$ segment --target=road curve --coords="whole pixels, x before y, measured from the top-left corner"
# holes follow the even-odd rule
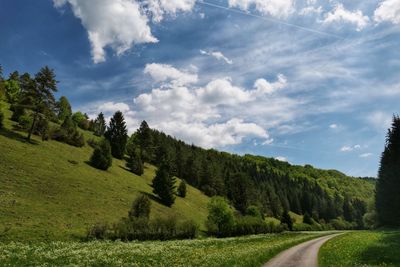
[[[341,234],[334,234],[326,236],[314,239],[300,244],[284,251],[279,254],[266,263],[263,267],[318,267],[318,253],[320,248],[325,242],[334,237]]]

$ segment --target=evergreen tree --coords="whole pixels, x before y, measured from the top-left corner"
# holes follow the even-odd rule
[[[399,191],[400,187],[400,117],[394,115],[391,129],[388,130],[386,141],[385,149],[382,155],[378,175],[378,179],[376,187],[376,208],[379,221],[382,225],[396,227],[400,226],[400,195]]]
[[[65,118],[73,116],[72,115],[72,111],[71,106],[68,100],[65,96],[62,96],[57,103],[56,110],[57,108],[57,116],[59,120],[64,121],[65,119]]]
[[[143,121],[140,126],[140,127],[137,132],[137,136],[140,147],[141,153],[141,158],[145,161],[151,161],[153,157],[153,140],[151,130],[148,125],[146,121]]]
[[[128,158],[126,163],[126,167],[130,169],[134,174],[141,176],[144,172],[144,168],[142,160],[141,161],[140,153],[134,150],[128,150]]]
[[[106,122],[103,113],[99,113],[97,117],[94,122],[94,134],[98,136],[103,136],[106,130]]]
[[[142,194],[140,194],[134,201],[131,209],[129,212],[129,218],[142,218],[149,219],[151,208],[151,204],[150,200],[146,195]]]
[[[177,191],[178,195],[179,196],[183,198],[185,198],[187,191],[186,186],[186,182],[183,180],[182,180],[178,187]]]
[[[311,225],[312,223],[312,219],[309,213],[307,211],[304,215],[303,219],[303,223]]]
[[[156,173],[156,175],[152,182],[153,192],[154,194],[158,195],[158,196],[163,204],[170,207],[174,203],[175,199],[175,182],[176,182],[175,178],[171,176],[169,172],[169,167],[164,162],[159,168]]]
[[[289,214],[287,210],[284,210],[283,214],[282,215],[281,222],[282,224],[286,224],[287,225],[289,230],[292,231],[293,231],[293,221]]]
[[[96,168],[99,169],[103,170],[107,170],[112,164],[111,148],[109,143],[107,139],[102,139],[100,143],[98,144],[94,150],[90,160],[91,165]]]
[[[125,152],[128,137],[126,125],[122,112],[118,111],[117,111],[111,119],[109,125],[105,134],[106,139],[110,142],[112,154],[115,158],[122,159],[123,159]]]

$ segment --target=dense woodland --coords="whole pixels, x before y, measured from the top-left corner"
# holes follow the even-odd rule
[[[19,129],[27,132],[28,142],[32,134],[40,135],[44,141],[51,139],[79,147],[89,144],[95,148],[90,161],[93,167],[105,170],[112,164],[112,158],[125,159],[127,168],[139,176],[143,173],[143,163],[147,162],[159,167],[153,182],[154,194],[158,196],[161,202],[168,206],[173,205],[176,196],[185,197],[185,182],[199,189],[209,196],[220,196],[226,198],[235,209],[238,216],[258,215],[278,218],[283,220],[289,211],[304,215],[305,222],[323,224],[330,223],[338,228],[364,228],[364,216],[371,205],[375,180],[370,178],[353,178],[334,170],[319,170],[310,165],[297,166],[270,158],[248,155],[241,156],[218,151],[211,149],[207,150],[184,142],[152,128],[144,121],[136,132],[129,136],[122,112],[116,112],[108,124],[102,112],[93,120],[81,112],[73,112],[67,98],[63,96],[56,101],[53,94],[58,91],[54,71],[45,66],[36,75],[13,73],[6,79],[0,75],[0,98],[10,103],[14,121],[18,122]],[[81,129],[92,131],[98,138],[85,141]],[[174,176],[184,180],[176,189]]]

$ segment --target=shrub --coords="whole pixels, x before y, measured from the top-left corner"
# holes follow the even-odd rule
[[[131,210],[129,212],[129,218],[145,218],[149,219],[151,207],[151,203],[149,198],[146,195],[142,194],[141,194],[133,202]]]
[[[126,167],[130,169],[130,171],[137,175],[141,176],[144,172],[144,167],[140,155],[141,154],[134,150],[130,151],[129,149],[128,154],[128,158],[126,163]]]
[[[208,208],[209,213],[207,219],[207,226],[209,234],[218,236],[219,237],[230,236],[234,228],[234,217],[233,210],[230,206],[225,198],[221,197],[213,197],[210,201]]]
[[[91,165],[96,168],[99,169],[103,170],[107,170],[112,164],[111,148],[109,143],[107,140],[103,139],[96,148],[95,148],[90,160]]]
[[[330,222],[330,224],[334,229],[339,230],[347,230],[356,229],[357,225],[355,222],[351,223],[347,221],[340,217],[336,219],[332,219]]]
[[[3,111],[0,110],[0,129],[2,129],[4,125],[4,115]]]
[[[246,215],[258,218],[263,219],[263,216],[260,210],[257,206],[251,205],[246,209]]]
[[[107,238],[108,236],[108,234],[107,233],[109,228],[107,224],[101,223],[97,223],[92,227],[88,229],[87,234],[87,239],[89,240],[96,239],[100,239],[102,240]]]
[[[290,231],[293,231],[293,221],[289,214],[287,210],[285,210],[282,215],[281,222],[281,223],[286,225]]]
[[[186,188],[186,182],[183,180],[182,180],[177,190],[178,197],[179,196],[183,198],[186,196],[187,189]]]
[[[33,133],[38,135],[41,136],[43,141],[48,140],[49,138],[49,123],[47,119],[41,117],[36,123],[35,128]]]
[[[10,108],[11,111],[13,111],[13,113],[11,117],[11,120],[14,121],[19,122],[19,118],[24,115],[26,115],[25,109],[19,105],[11,105]]]
[[[98,144],[98,142],[93,138],[91,138],[87,140],[87,143],[90,147],[95,148]]]
[[[27,130],[31,127],[32,121],[31,117],[27,115],[23,115],[19,117],[18,122],[18,127],[22,130]]]

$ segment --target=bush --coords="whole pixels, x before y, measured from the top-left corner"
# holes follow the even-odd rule
[[[129,212],[129,218],[145,218],[149,219],[151,207],[151,203],[149,198],[146,195],[142,194],[138,196],[133,203],[132,206],[131,210]]]
[[[29,130],[29,129],[31,126],[32,122],[32,118],[30,116],[26,115],[23,115],[19,117],[18,122],[18,127],[22,130]]]
[[[98,146],[98,142],[93,138],[91,138],[87,140],[87,143],[90,147],[95,148]]]
[[[126,167],[130,169],[130,171],[137,175],[141,176],[144,172],[144,167],[140,155],[141,154],[134,150],[131,151],[128,151],[128,158],[126,163]]]
[[[90,162],[92,166],[98,169],[105,170],[107,170],[112,164],[111,148],[109,143],[107,140],[103,139],[95,149],[91,157]]]
[[[260,210],[257,206],[251,205],[246,209],[246,215],[262,219],[264,219],[262,214]]]
[[[107,238],[108,236],[108,230],[109,228],[107,224],[99,223],[97,223],[92,227],[88,229],[87,234],[87,239],[89,240],[98,239],[103,240]]]
[[[2,129],[4,125],[4,115],[3,111],[0,110],[0,129]]]
[[[41,136],[43,141],[48,140],[49,138],[50,133],[49,132],[49,124],[48,119],[40,117],[35,126],[35,128],[33,132],[35,134]]]
[[[233,210],[230,206],[226,199],[222,197],[213,197],[208,205],[208,209],[209,213],[207,219],[207,227],[209,234],[214,235],[221,237],[230,236],[234,228],[234,217]]]
[[[177,190],[178,197],[179,196],[183,198],[186,196],[187,189],[186,188],[186,182],[183,180],[182,180]]]
[[[282,215],[281,222],[283,224],[287,226],[290,231],[293,231],[293,221],[289,214],[287,210],[285,210]]]
[[[357,228],[357,224],[353,222],[351,223],[347,221],[340,217],[336,219],[332,219],[330,222],[330,224],[334,229],[339,230],[350,230],[355,229]]]
[[[19,122],[20,117],[24,115],[26,115],[25,109],[22,107],[18,105],[11,105],[10,108],[11,111],[13,111],[11,118],[12,121]]]

